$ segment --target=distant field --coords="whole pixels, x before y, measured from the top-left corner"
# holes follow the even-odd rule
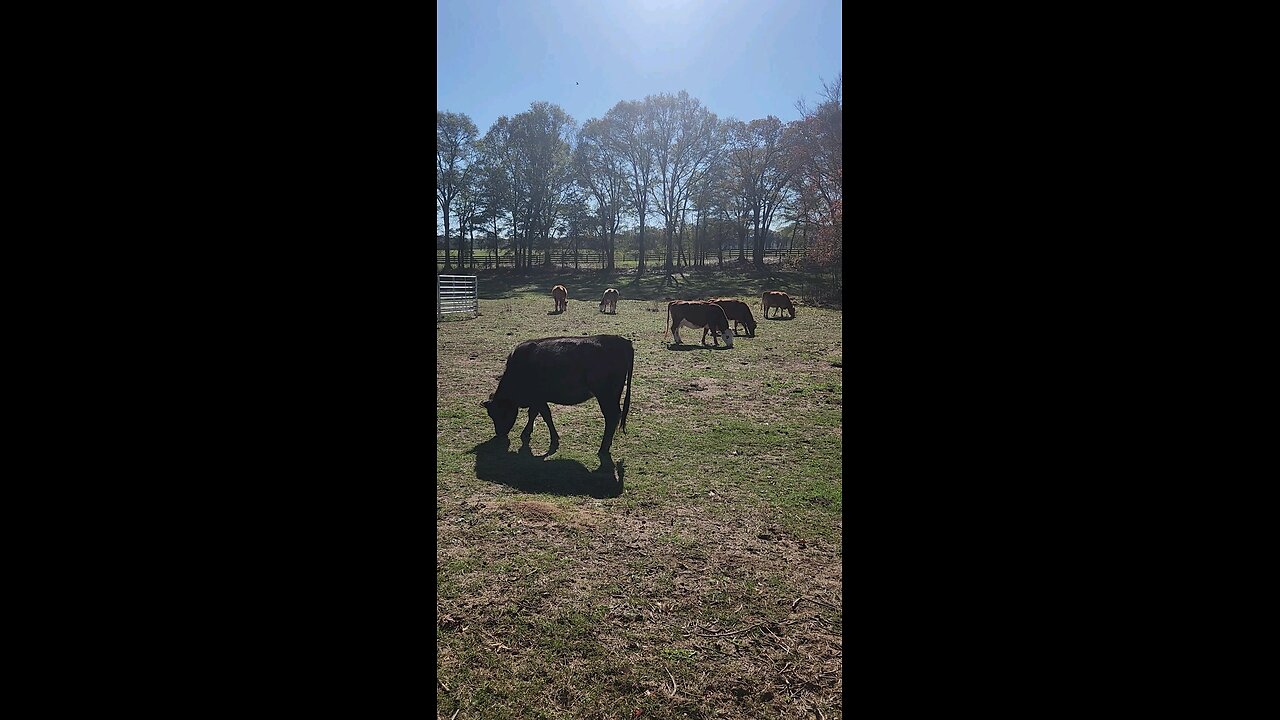
[[[661,287],[661,276],[641,279],[551,273],[529,280],[508,272],[480,280],[480,317],[437,323],[437,716],[464,718],[758,718],[842,717],[842,312],[801,305],[796,319],[760,318],[760,291],[782,289],[804,301],[806,276],[781,271],[769,279],[728,273],[686,274],[677,288]],[[516,453],[526,413],[521,411],[508,452],[477,449],[494,431],[480,403],[495,389],[509,351],[529,338],[603,333],[631,338],[637,351],[628,428],[613,442],[613,457],[621,467],[601,467],[596,453],[604,425],[597,403],[550,407],[561,439],[558,453],[543,459],[550,438],[541,419],[535,427],[531,455]],[[760,325],[755,338],[738,337],[733,350],[697,346],[701,332],[683,332],[686,347],[671,347],[663,336],[666,298],[694,299],[718,296],[737,297],[752,306]],[[617,316],[598,313],[599,294],[610,285],[622,291]],[[555,316],[548,288],[559,281],[570,289],[568,311]]]

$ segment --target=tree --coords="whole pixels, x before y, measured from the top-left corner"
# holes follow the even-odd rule
[[[458,192],[455,200],[456,214],[459,224],[459,268],[463,267],[465,260],[469,260],[471,268],[475,268],[474,251],[474,230],[481,213],[482,194],[483,190],[479,169],[476,163],[472,162],[461,173]],[[463,232],[466,233],[469,243],[466,247],[467,253],[464,259],[461,242]]]
[[[719,148],[717,141],[719,124],[717,118],[696,99],[682,91],[676,95],[662,94],[645,97],[644,108],[649,119],[650,135],[656,180],[652,189],[656,208],[665,220],[666,250],[664,284],[674,284],[673,269],[674,240],[682,225],[692,188],[711,165]]]
[[[450,269],[449,241],[451,208],[453,201],[460,191],[462,171],[474,155],[474,142],[478,133],[477,128],[469,117],[464,114],[444,111],[437,111],[437,166],[436,191],[438,207],[443,214],[446,257],[445,270]],[[461,250],[461,237],[459,237],[459,247]]]
[[[745,219],[750,218],[752,229],[752,259],[757,269],[763,270],[764,244],[775,212],[785,198],[786,189],[795,172],[790,149],[796,134],[773,115],[746,123],[735,121],[730,126],[732,141],[730,154],[732,166],[739,185],[740,207]],[[744,226],[741,237],[745,240],[746,230]]]
[[[526,249],[531,251],[535,240],[541,240],[544,252],[544,262],[550,264],[552,230],[570,205],[576,202],[574,195],[574,176],[572,162],[572,141],[575,135],[575,122],[562,108],[552,103],[537,101],[532,103],[529,110],[512,118],[510,139],[520,159],[518,170],[522,180],[517,184],[527,194],[525,234]]]
[[[611,130],[608,119],[592,119],[587,122],[579,133],[574,155],[575,168],[579,184],[594,201],[596,217],[604,243],[607,272],[615,271],[615,242],[623,213],[629,208],[625,159],[609,141]]]
[[[611,151],[621,157],[628,172],[627,189],[631,204],[638,216],[639,222],[636,250],[638,259],[638,277],[645,273],[645,252],[644,233],[646,216],[649,208],[649,193],[654,181],[654,161],[652,151],[652,131],[642,103],[630,101],[621,101],[606,113],[607,143]]]
[[[493,264],[496,269],[500,250],[500,223],[505,217],[508,204],[509,183],[502,166],[500,149],[493,145],[495,138],[491,132],[477,143],[477,158],[475,163],[474,183],[477,188],[478,201],[477,222],[483,224],[485,232],[491,233]]]
[[[492,212],[497,213],[499,209],[510,216],[509,225],[514,266],[518,269],[522,266],[522,229],[525,236],[528,232],[528,195],[525,189],[526,174],[524,168],[527,160],[519,141],[513,120],[501,115],[486,134],[481,144],[490,170],[488,180],[491,201],[494,205]],[[494,227],[497,233],[497,222],[495,218]]]
[[[831,271],[829,284],[825,290],[833,300],[838,300],[842,290],[841,267],[843,251],[842,79],[839,73],[831,84],[824,83],[822,101],[811,111],[802,100],[796,104],[803,117],[797,123],[797,141],[793,156],[798,170],[795,185],[796,191],[801,197],[800,206],[807,210],[806,233],[811,226],[816,230],[807,250],[806,259],[814,267]]]
[[[843,179],[842,156],[842,76],[838,74],[831,84],[823,84],[823,100],[813,109],[808,108],[802,99],[796,104],[803,117],[796,124],[796,140],[793,157],[797,170],[795,187],[801,198],[799,203],[808,213],[807,224],[818,228],[809,253],[815,261],[828,266],[838,266],[842,253],[843,237],[842,233]]]

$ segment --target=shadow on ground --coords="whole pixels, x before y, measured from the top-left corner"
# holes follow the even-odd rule
[[[673,343],[668,343],[668,350],[675,351],[688,351],[701,349],[706,350],[729,350],[733,349],[722,345],[718,346],[712,345],[701,345],[697,344],[693,345],[677,345]]]
[[[505,299],[521,294],[543,294],[551,304],[550,289],[557,284],[566,285],[571,300],[599,302],[605,290],[612,287],[619,290],[623,300],[695,300],[716,297],[737,297],[758,300],[763,291],[780,290],[795,296],[806,296],[812,291],[816,279],[812,274],[792,270],[770,269],[763,272],[738,268],[689,270],[674,273],[675,284],[666,283],[666,277],[660,270],[641,276],[631,273],[610,273],[600,270],[549,269],[540,267],[524,271],[507,270],[477,270],[479,299]]]
[[[517,451],[510,451],[510,439],[496,438],[476,445],[470,452],[476,456],[475,468],[476,478],[504,485],[523,492],[544,493],[565,496],[588,496],[599,499],[619,497],[623,491],[623,461],[614,462],[611,457],[603,458],[599,468],[591,470],[576,460],[564,459],[547,459],[543,456],[534,456],[526,445]]]

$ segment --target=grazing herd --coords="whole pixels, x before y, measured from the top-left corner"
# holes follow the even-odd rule
[[[540,414],[547,425],[551,438],[549,455],[558,449],[559,437],[552,420],[549,404],[576,405],[595,397],[605,418],[605,430],[599,451],[600,456],[607,458],[616,429],[625,429],[630,405],[631,379],[634,366],[634,347],[631,341],[616,335],[598,335],[586,337],[555,337],[524,341],[511,352],[497,388],[482,405],[493,423],[496,437],[506,437],[513,427],[520,409],[528,408],[528,421],[520,436],[524,447],[529,444],[535,420]],[[753,338],[758,325],[748,305],[736,299],[716,298],[708,301],[673,300],[668,303],[667,328],[678,346],[684,344],[679,333],[680,328],[703,329],[701,342],[704,346],[709,332],[716,347],[722,337],[726,348],[731,349],[740,325]],[[762,313],[768,318],[769,310],[788,311],[793,319],[796,315],[795,306],[785,292],[769,291],[763,294],[761,302]],[[620,293],[613,287],[604,292],[599,307],[600,312],[616,313]],[[567,310],[568,290],[562,284],[551,289],[557,315]]]
[[[683,344],[679,331],[679,327],[703,329],[702,345],[710,331],[714,345],[719,346],[719,338],[724,337],[726,347],[732,348],[732,339],[740,328],[745,328],[748,337],[754,337],[758,324],[751,311],[750,306],[740,300],[725,298],[714,298],[707,301],[669,301],[668,306],[668,331],[674,338],[678,346]],[[761,304],[762,312],[767,318],[769,309],[776,310],[775,316],[786,310],[793,319],[796,315],[796,309],[787,293],[780,291],[767,291],[762,295]],[[599,305],[599,312],[616,314],[620,292],[615,288],[608,288],[604,293]],[[563,313],[567,306],[568,290],[562,285],[556,285],[552,290],[556,313]],[[733,324],[732,331],[727,330],[730,320]]]

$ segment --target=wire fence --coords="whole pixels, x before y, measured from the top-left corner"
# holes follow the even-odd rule
[[[490,269],[515,266],[515,257],[509,252],[502,252],[495,256],[491,250],[487,253],[476,252],[473,257],[464,250],[460,257],[457,251],[450,251],[448,265],[444,250],[437,251],[437,269]],[[550,254],[550,264],[561,267],[585,269],[602,269],[607,267],[607,254],[596,250],[556,250]],[[806,252],[804,248],[765,249],[763,259],[767,264],[802,259]],[[637,254],[617,250],[615,254],[615,268],[633,268],[639,265]],[[663,253],[646,253],[646,266],[665,264]],[[726,263],[736,262],[739,256],[739,248],[724,248],[723,257]],[[718,265],[720,255],[717,251],[703,255],[703,263],[708,266]],[[537,252],[532,257],[533,266],[546,265],[546,252]],[[687,254],[684,262],[674,263],[679,267],[691,267],[693,255]],[[746,260],[752,260],[754,256],[751,248],[745,248],[742,254]]]

